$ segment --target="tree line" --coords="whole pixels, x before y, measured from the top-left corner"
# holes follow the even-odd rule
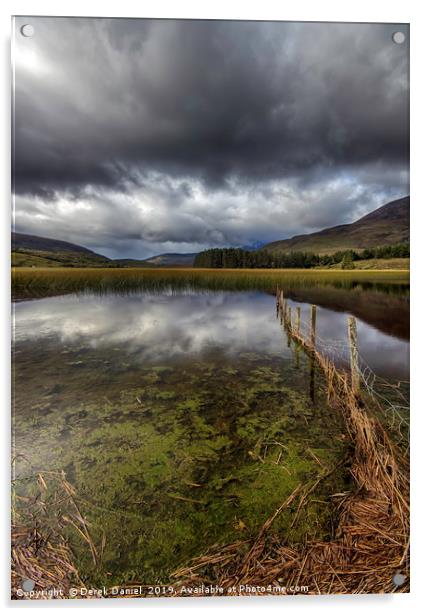
[[[391,245],[373,248],[367,248],[357,252],[353,250],[338,251],[330,255],[321,255],[310,252],[292,252],[288,253],[274,252],[263,250],[249,251],[239,248],[218,248],[210,249],[200,252],[195,258],[194,267],[215,268],[272,268],[298,268],[307,269],[322,266],[326,267],[341,263],[344,270],[354,267],[353,262],[361,260],[378,259],[404,258],[410,256],[409,242]]]

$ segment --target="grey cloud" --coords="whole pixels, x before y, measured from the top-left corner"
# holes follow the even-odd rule
[[[16,37],[16,66],[14,160],[14,189],[22,205],[31,197],[47,218],[31,218],[29,209],[16,212],[17,229],[49,228],[58,235],[66,223],[68,236],[92,246],[101,244],[123,253],[130,240],[141,255],[164,243],[178,247],[277,239],[277,224],[284,225],[279,237],[331,224],[346,222],[376,206],[380,198],[401,196],[408,191],[408,86],[407,47],[391,43],[394,24],[338,24],[34,18],[35,38]],[[81,212],[80,225],[56,206],[64,198],[70,206],[85,199],[89,207]],[[135,196],[151,206],[151,217],[141,216]],[[17,28],[29,19],[17,18]],[[260,207],[265,219],[260,226]]]

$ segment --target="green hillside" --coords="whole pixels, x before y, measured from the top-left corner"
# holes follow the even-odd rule
[[[12,266],[33,267],[52,267],[67,266],[71,267],[100,266],[106,267],[111,263],[110,259],[81,246],[65,241],[25,234],[16,233],[12,232]]]
[[[197,253],[166,253],[158,255],[145,259],[145,262],[152,265],[165,267],[172,266],[183,266],[192,267]]]
[[[350,249],[357,251],[363,249],[409,242],[409,222],[410,198],[408,196],[401,199],[388,203],[353,223],[325,229],[315,233],[296,236],[290,239],[280,240],[267,244],[262,249],[274,252],[312,252],[318,254],[327,254]]]
[[[92,267],[96,266],[109,267],[141,267],[150,268],[155,267],[192,266],[197,253],[167,253],[143,259],[124,258],[120,259],[110,259],[82,246],[65,241],[12,232],[12,267]]]

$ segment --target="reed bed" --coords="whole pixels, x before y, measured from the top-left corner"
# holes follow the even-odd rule
[[[294,269],[290,270],[250,269],[155,268],[12,268],[12,288],[13,296],[18,298],[31,297],[39,297],[77,292],[105,293],[110,292],[126,293],[144,290],[156,291],[192,289],[199,290],[265,290],[274,292],[277,285],[303,286],[307,284],[333,284],[338,286],[351,288],[354,284],[366,282],[383,283],[409,283],[409,273],[404,271],[380,270],[375,271],[357,270],[346,271]]]
[[[330,541],[310,542],[305,545],[289,546],[284,537],[267,537],[267,531],[275,518],[284,508],[294,507],[296,518],[318,482],[324,479],[322,475],[310,486],[299,486],[264,524],[254,542],[241,542],[211,550],[174,573],[177,592],[190,585],[217,585],[226,590],[227,594],[263,594],[268,586],[285,587],[291,592],[307,592],[311,594],[349,594],[400,592],[409,592],[409,469],[407,456],[397,450],[380,421],[371,413],[363,396],[353,391],[350,375],[343,370],[338,370],[333,363],[316,349],[312,341],[303,337],[289,320],[282,293],[278,295],[278,307],[284,324],[295,342],[308,352],[324,373],[329,403],[342,413],[351,440],[352,458],[350,470],[354,484],[353,489],[345,494],[332,495],[335,504],[336,518],[334,533]],[[401,584],[394,583],[396,573],[401,575]]]

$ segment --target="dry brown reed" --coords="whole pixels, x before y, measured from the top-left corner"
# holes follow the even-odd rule
[[[70,586],[78,584],[83,587],[73,561],[73,555],[65,539],[59,535],[46,534],[26,524],[14,524],[11,532],[12,549],[11,599],[18,599],[24,598],[20,592],[25,586],[26,581],[34,582],[35,599],[58,598],[68,598]],[[56,589],[60,593],[49,596],[49,590]]]
[[[14,501],[22,501],[18,507],[14,505],[12,511],[11,543],[12,547],[11,562],[11,599],[29,598],[34,599],[69,599],[71,587],[85,587],[74,563],[74,556],[64,533],[65,527],[70,526],[82,536],[90,548],[95,565],[98,561],[98,553],[89,532],[88,524],[81,512],[75,498],[75,491],[66,479],[64,473],[49,472],[38,473],[31,479],[38,488],[32,496],[19,496],[14,489]],[[22,590],[30,590],[34,590],[32,595],[23,595]],[[31,584],[27,588],[25,582]]]

